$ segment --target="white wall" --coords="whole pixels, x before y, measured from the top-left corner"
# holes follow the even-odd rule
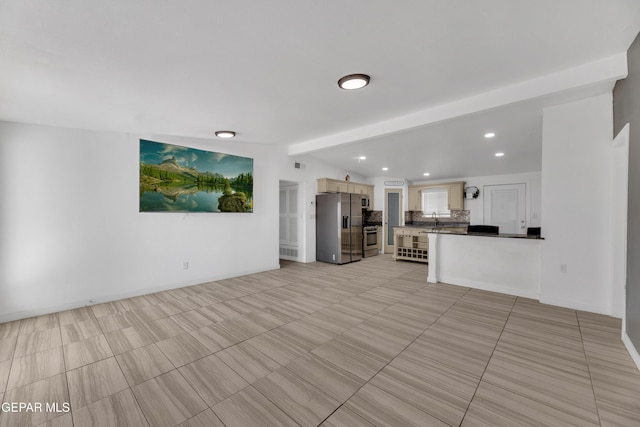
[[[616,317],[624,317],[625,311],[625,288],[627,276],[627,230],[629,174],[629,123],[619,133],[612,143],[612,201],[611,207],[612,221],[612,249],[611,254],[612,270],[612,288],[610,306],[610,314]]]
[[[610,93],[570,103],[545,109],[543,114],[542,179],[542,228],[545,240],[542,247],[540,300],[545,303],[608,314],[610,310],[612,271],[612,224],[614,219],[612,213],[612,97]],[[567,272],[561,272],[561,264],[566,264]]]
[[[454,179],[423,181],[412,183],[412,185],[433,184],[437,184],[442,182],[465,181],[465,187],[476,186],[480,191],[480,196],[476,199],[464,200],[464,206],[466,210],[470,210],[470,224],[484,224],[484,198],[483,189],[485,185],[493,185],[516,184],[522,183],[526,184],[526,217],[527,227],[539,227],[541,223],[541,172],[529,172],[525,173],[472,177],[463,177]]]
[[[540,287],[540,260],[542,240],[518,238],[499,238],[487,236],[476,236],[429,233],[429,260],[427,281],[432,282],[442,282],[513,295],[537,299]]]
[[[374,185],[374,205],[373,210],[383,211],[384,216],[385,196],[385,189],[402,189],[402,194],[403,212],[408,210],[408,184],[404,178],[390,177],[375,177],[373,178],[368,178],[367,181],[368,184]],[[385,185],[385,182],[392,182],[390,181],[400,182],[404,182],[404,186],[391,186]],[[404,221],[404,218],[400,219]]]
[[[484,224],[484,186],[495,185],[518,184],[524,183],[526,187],[526,227],[539,227],[541,223],[541,172],[526,173],[465,178],[465,187],[475,186],[481,191],[478,199],[464,200],[465,209],[470,210],[471,217],[470,224]]]
[[[0,322],[142,293],[165,288],[171,288],[278,267],[278,210],[279,166],[287,157],[283,151],[264,146],[207,140],[98,132],[0,122]],[[139,137],[153,140],[254,158],[254,214],[228,213],[139,213]],[[189,270],[182,271],[182,261],[189,261]]]
[[[279,157],[273,166],[278,171],[280,179],[288,181],[301,183],[300,189],[303,190],[301,196],[304,200],[303,228],[304,232],[303,241],[303,253],[298,256],[304,262],[316,262],[315,197],[317,193],[317,179],[322,178],[329,178],[343,180],[348,173],[352,182],[357,182],[364,183],[365,179],[361,176],[352,173],[343,169],[334,167],[315,158],[310,155],[302,156],[291,157],[285,156]],[[294,167],[295,162],[299,162],[302,166],[299,170]],[[286,151],[282,148],[283,155]]]

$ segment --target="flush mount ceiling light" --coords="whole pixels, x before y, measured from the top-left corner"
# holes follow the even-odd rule
[[[338,80],[339,87],[345,90],[350,90],[359,89],[364,87],[368,85],[370,80],[370,76],[363,74],[352,74],[343,77]]]
[[[495,157],[500,157],[504,156],[504,153],[502,152],[497,152],[496,154],[495,152]]]
[[[488,139],[491,138],[495,137],[495,133],[493,132],[488,132],[484,134],[484,137]]]
[[[215,135],[220,138],[232,138],[236,136],[236,132],[232,131],[225,130],[215,131]]]
[[[366,160],[366,156],[358,156],[357,159],[360,160]]]
[[[430,176],[430,173],[426,172],[422,175],[426,176]]]
[[[382,169],[383,171],[387,171],[390,169],[387,167],[383,167]]]

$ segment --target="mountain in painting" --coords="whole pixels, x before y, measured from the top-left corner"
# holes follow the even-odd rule
[[[155,182],[192,183],[206,183],[213,184],[222,183],[226,180],[224,176],[218,173],[207,172],[203,173],[192,167],[186,167],[179,165],[175,157],[172,156],[158,165],[149,165],[141,163],[140,167],[141,175],[140,173],[141,180],[148,184]]]

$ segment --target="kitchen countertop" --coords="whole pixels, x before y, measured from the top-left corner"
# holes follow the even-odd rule
[[[437,227],[434,227],[430,225],[420,224],[409,224],[402,226],[396,226],[393,228],[416,228],[423,229],[430,233],[447,234],[462,235],[497,238],[512,238],[521,239],[540,240],[544,240],[544,237],[538,236],[530,236],[522,234],[512,234],[502,233],[498,234],[476,233],[469,233],[465,230],[447,230],[447,228],[457,228],[466,227],[466,222],[465,225],[441,225]]]

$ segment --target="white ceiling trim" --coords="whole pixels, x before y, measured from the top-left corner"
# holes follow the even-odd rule
[[[562,92],[615,81],[626,77],[628,72],[626,51],[618,54],[592,62],[501,88],[409,114],[307,141],[289,145],[288,150],[289,155],[298,155],[389,134],[435,123],[511,104]]]

